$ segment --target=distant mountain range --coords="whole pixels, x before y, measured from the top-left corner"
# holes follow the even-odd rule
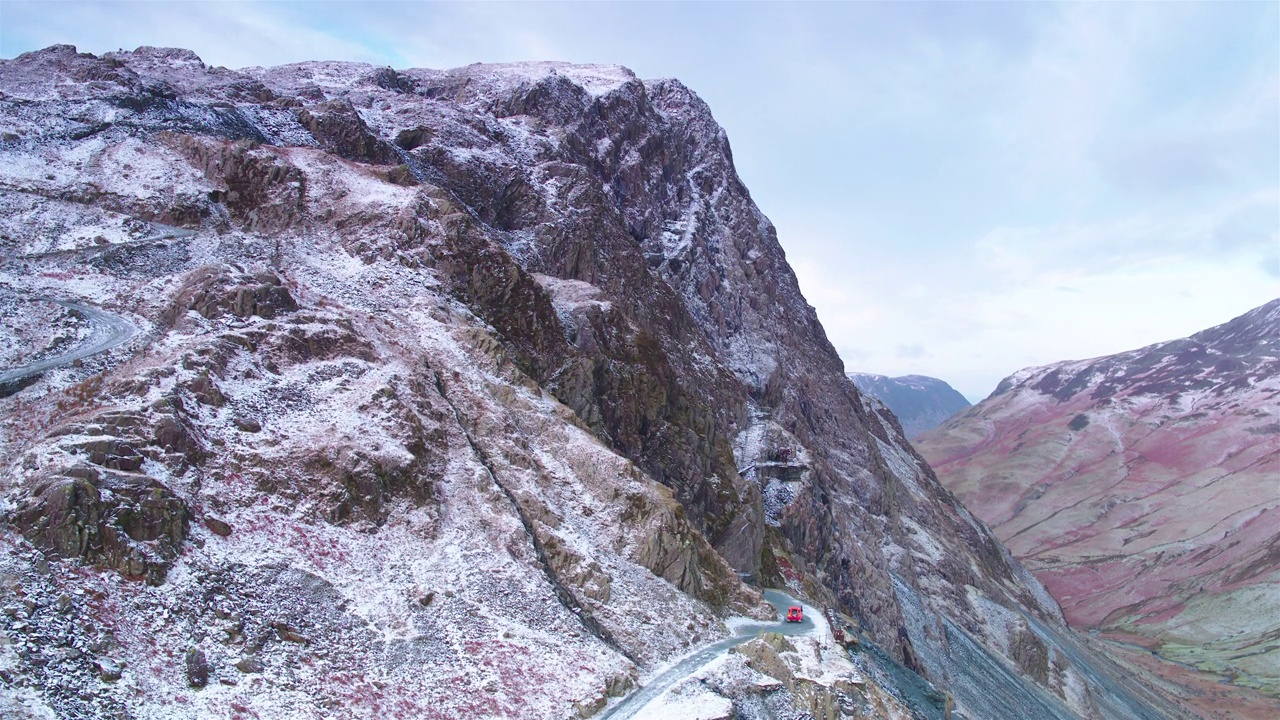
[[[1215,679],[1280,695],[1280,468],[1280,299],[1223,324],[1185,338],[1111,356],[1023,370],[1004,380],[990,398],[913,442],[944,482],[970,509],[983,518],[1054,594],[1071,623],[1144,648],[1165,659],[1211,673]],[[1220,684],[1205,697],[1217,712],[1240,696],[1236,687],[1223,692]],[[1265,717],[1280,706],[1267,703],[1265,712],[1246,715]]]
[[[874,397],[884,403],[898,417],[906,436],[910,439],[936,427],[956,413],[971,406],[967,399],[942,380],[922,375],[909,375],[898,377],[890,377],[876,374],[852,372],[846,374],[861,391]]]

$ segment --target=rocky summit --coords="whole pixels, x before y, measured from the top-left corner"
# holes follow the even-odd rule
[[[1107,357],[1026,369],[1004,380],[990,398],[915,441],[949,487],[992,527],[1051,590],[1073,625],[1109,637],[1117,651],[1195,689],[1189,696],[1206,714],[1264,718],[1280,716],[1280,534],[1280,323],[1280,300],[1275,300],[1221,325],[1190,336]]]
[[[888,411],[855,389],[786,262],[774,230],[736,174],[728,140],[703,101],[676,80],[641,80],[624,68],[540,63],[410,71],[331,61],[238,70],[207,66],[189,50],[146,48],[97,56],[61,45],[0,62],[0,419],[0,545],[0,707],[6,717],[567,718],[612,713],[663,666],[775,614],[757,588],[782,588],[814,609],[818,642],[761,640],[718,658],[719,680],[661,700],[666,709],[707,700],[738,717],[1081,717],[1168,718],[1185,712],[1093,650],[1093,639],[1070,632],[1045,588],[937,480]]]
[[[955,414],[970,407],[968,400],[943,380],[921,375],[911,375],[892,377],[869,373],[851,372],[846,375],[862,392],[885,404],[900,421],[905,436],[912,439],[936,427]]]

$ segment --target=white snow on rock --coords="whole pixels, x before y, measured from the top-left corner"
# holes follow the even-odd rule
[[[457,69],[449,72],[472,79],[492,83],[498,91],[515,83],[534,83],[557,76],[567,78],[593,96],[600,96],[608,93],[627,83],[637,81],[636,76],[627,68],[615,65],[578,65],[562,62],[532,61],[513,63],[479,64]]]
[[[242,72],[207,67],[190,51],[157,48],[94,57],[64,46],[0,62],[0,307],[40,296],[92,304],[140,331],[118,347],[45,372],[0,400],[0,482],[6,514],[52,511],[44,493],[93,506],[122,552],[99,551],[88,524],[0,532],[1,617],[26,681],[63,715],[107,718],[526,718],[556,720],[599,708],[675,660],[727,637],[725,615],[762,613],[762,599],[724,558],[749,566],[764,535],[760,511],[792,558],[784,582],[820,595],[851,582],[866,627],[902,656],[892,570],[914,573],[929,609],[980,627],[949,572],[973,572],[998,601],[1015,603],[1017,569],[935,485],[890,423],[842,393],[844,370],[802,295],[771,227],[741,185],[723,132],[704,102],[675,80],[642,82],[624,68],[554,63],[396,71],[357,63],[304,63]],[[607,319],[610,333],[638,335],[642,326],[661,351],[643,358],[672,368],[635,416],[638,425],[668,421],[674,439],[716,467],[680,467],[691,478],[654,477],[685,461],[634,450],[561,403],[534,377],[565,357],[526,358],[523,343],[562,341],[584,320]],[[720,701],[690,684],[678,694],[693,713],[723,713],[724,699],[796,709],[793,697],[726,660],[703,677]],[[806,683],[864,682],[833,647],[819,607],[806,606],[816,635],[780,653]],[[4,338],[29,345],[4,357],[42,357],[80,331],[47,314],[4,323]],[[737,513],[721,556],[699,529],[720,509]],[[899,718],[895,704],[866,683],[864,715]],[[51,560],[33,546],[53,533],[84,560]],[[533,301],[537,312],[503,323],[513,292]],[[585,366],[619,359],[550,343]],[[542,325],[548,297],[565,337]],[[703,510],[689,503],[688,490],[714,496]],[[644,361],[621,371],[651,379]]]

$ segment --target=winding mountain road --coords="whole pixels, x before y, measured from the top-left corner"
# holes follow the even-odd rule
[[[813,619],[820,610],[804,604],[787,594],[777,590],[764,590],[765,599],[777,609],[779,618],[784,617],[789,606],[800,605],[804,606],[804,620],[799,623],[779,622],[741,625],[734,635],[706,646],[675,664],[601,715],[601,720],[627,720],[633,717],[665,691],[731,649],[755,638],[762,632],[772,632],[790,636],[803,636],[816,634],[819,630]]]
[[[123,318],[86,304],[45,298],[32,298],[36,301],[53,302],[80,313],[86,318],[90,329],[89,337],[75,347],[59,355],[12,369],[0,373],[0,387],[20,382],[30,377],[116,347],[133,337],[138,331],[137,327]]]
[[[86,247],[78,247],[50,250],[18,256],[18,260],[37,260],[61,257],[80,255],[87,253],[102,253],[114,249],[126,247],[134,247],[162,242],[168,240],[176,240],[189,238],[195,235],[197,231],[150,221],[151,235],[137,239],[103,245],[90,245]]]

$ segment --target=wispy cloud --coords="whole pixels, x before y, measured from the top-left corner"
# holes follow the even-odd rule
[[[146,44],[189,47],[215,66],[269,65],[312,59],[354,60],[394,66],[449,67],[480,61],[552,59],[629,65],[644,77],[677,76],[705,97],[730,135],[740,174],[774,222],[803,289],[850,368],[895,375],[917,373],[942,377],[973,399],[986,394],[1002,376],[1023,366],[1111,352],[1195,332],[1280,295],[1280,7],[1272,3],[743,3],[58,3],[0,2],[0,57],[64,41],[94,53]]]

